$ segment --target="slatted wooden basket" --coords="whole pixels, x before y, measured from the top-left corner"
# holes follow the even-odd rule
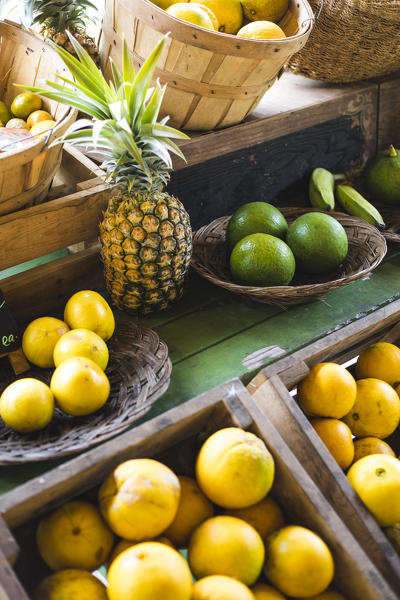
[[[141,65],[161,36],[169,32],[170,35],[155,73],[155,78],[168,85],[162,108],[163,115],[170,115],[173,126],[192,130],[205,130],[219,128],[239,123],[255,108],[266,91],[272,86],[284,64],[305,45],[313,25],[314,17],[307,0],[289,0],[289,9],[279,24],[287,35],[286,39],[272,40],[252,40],[205,29],[188,23],[169,14],[148,0],[105,0],[105,9],[99,43],[103,69],[110,77],[109,56],[120,66],[122,50],[122,36],[125,36],[137,65]]]
[[[54,101],[44,101],[44,108],[49,111],[57,123],[49,136],[37,139],[22,149],[12,149],[0,153],[0,216],[42,201],[45,197],[61,161],[62,146],[47,147],[51,142],[62,135],[76,118],[76,111]],[[14,87],[14,83],[29,85],[34,85],[46,79],[56,80],[58,74],[69,75],[68,71],[54,50],[39,36],[14,23],[0,20],[0,97],[9,107],[16,95],[22,92],[21,88]]]

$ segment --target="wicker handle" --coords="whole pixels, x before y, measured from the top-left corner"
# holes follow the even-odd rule
[[[309,22],[311,22],[315,24],[319,19],[324,5],[324,1],[326,0],[321,0],[320,7],[318,11],[317,15],[310,19],[307,19],[302,22],[301,25],[302,28],[306,26]]]

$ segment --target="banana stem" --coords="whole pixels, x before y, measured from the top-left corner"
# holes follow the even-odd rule
[[[347,180],[347,178],[345,174],[335,174],[333,175],[335,183],[342,182]]]
[[[397,155],[396,149],[395,149],[393,145],[390,145],[389,148],[389,156],[392,157],[396,157]]]

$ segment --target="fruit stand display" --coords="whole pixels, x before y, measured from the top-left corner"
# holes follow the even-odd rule
[[[113,485],[111,478],[105,479],[115,469],[139,468],[166,469],[163,465],[150,461],[133,459],[153,458],[168,466],[178,474],[193,477],[195,459],[206,439],[209,449],[203,446],[197,460],[197,479],[202,488],[221,506],[243,505],[255,499],[234,500],[236,494],[265,494],[256,484],[258,472],[250,469],[253,460],[261,461],[261,455],[256,459],[257,452],[265,453],[264,441],[272,456],[265,455],[269,469],[275,463],[275,473],[269,480],[269,487],[273,482],[273,496],[285,512],[285,521],[310,529],[323,539],[331,551],[335,565],[334,587],[353,600],[384,598],[394,600],[397,596],[390,588],[306,473],[300,463],[240,382],[233,380],[119,437],[49,473],[24,485],[0,499],[0,510],[20,545],[20,554],[13,571],[2,562],[2,585],[6,600],[27,600],[16,576],[29,592],[49,572],[40,558],[33,533],[42,519],[37,536],[42,556],[51,562],[45,549],[46,528],[51,526],[48,518],[43,520],[43,515],[55,515],[54,510],[72,499],[94,504],[98,492],[103,513],[110,524],[118,514],[108,509],[108,486]],[[234,487],[227,463],[221,462],[222,469],[228,468],[223,479],[207,480],[212,471],[209,467],[203,472],[202,462],[212,460],[213,453],[224,450],[212,444],[210,435],[217,431],[222,437],[242,435],[239,427],[251,433],[246,442],[256,444],[255,454],[241,458],[241,444],[236,458],[249,465],[240,472],[245,482],[249,476],[255,485]],[[202,536],[203,545],[211,543],[210,552],[221,552],[208,537],[205,527],[222,526],[225,522],[232,527],[249,527],[246,544],[254,544],[248,540],[261,540],[251,527],[237,517],[221,515],[207,520],[197,528],[189,546],[189,562],[192,570],[203,569],[210,574],[218,570],[208,560],[207,567],[198,554],[197,537]],[[236,558],[236,567],[228,566],[221,569],[228,574],[237,568],[242,574],[238,577],[251,585],[257,576],[253,574],[258,558],[248,564],[244,547],[231,532],[231,541],[225,551]],[[118,582],[119,597],[129,597],[124,590],[123,564],[117,556],[110,571],[110,585],[115,588]],[[181,567],[166,586],[179,585],[176,597],[189,598],[186,580]],[[164,552],[158,543],[141,545],[144,552]],[[138,535],[121,531],[122,523],[117,517],[114,525],[123,536]],[[140,579],[142,585],[153,585],[159,575],[154,571],[152,581]],[[154,516],[152,527],[165,528]],[[163,493],[167,494],[166,484],[172,485],[171,474],[164,484]],[[146,527],[144,518],[133,526]],[[248,553],[255,553],[254,546],[246,546]],[[119,582],[112,580],[116,574],[120,567]],[[280,530],[285,533],[297,528],[287,527]],[[51,561],[60,552],[54,548]],[[132,550],[128,548],[121,556],[127,556]],[[187,542],[178,542],[178,547],[187,546]],[[304,580],[304,571],[296,576]],[[176,551],[164,550],[166,560],[167,554]],[[176,539],[171,527],[169,535]],[[202,520],[211,514],[205,511]],[[233,550],[237,543],[242,550]],[[166,567],[159,563],[157,569]],[[270,571],[269,577],[276,578]]]

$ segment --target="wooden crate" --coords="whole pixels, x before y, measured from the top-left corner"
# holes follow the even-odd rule
[[[343,591],[348,600],[394,600],[398,597],[382,577],[328,502],[323,496],[269,420],[262,412],[239,380],[235,379],[153,419],[111,441],[64,464],[0,497],[0,513],[21,545],[21,556],[13,570],[6,565],[4,555],[0,555],[0,580],[5,600],[27,600],[28,595],[20,586],[25,585],[29,594],[31,586],[40,575],[40,565],[36,564],[34,550],[29,548],[37,518],[59,504],[77,496],[95,498],[96,488],[113,468],[123,461],[131,458],[152,457],[160,459],[180,473],[192,474],[196,454],[201,443],[213,432],[221,427],[236,426],[252,431],[266,442],[275,460],[276,474],[273,492],[291,521],[311,528],[327,542],[334,556],[336,571],[334,585]],[[21,564],[30,567],[30,574],[22,571]]]
[[[369,315],[345,326],[329,335],[321,338],[291,355],[261,370],[248,385],[248,389],[259,406],[275,426],[296,455],[301,461],[304,467],[348,527],[379,570],[391,583],[395,589],[400,590],[400,558],[375,519],[362,502],[338,465],[311,425],[294,398],[290,393],[306,375],[313,364],[325,361],[336,362],[342,364],[358,356],[363,349],[378,341],[399,341],[400,335],[399,326],[392,327],[400,320],[400,299]],[[397,442],[400,443],[400,437],[397,432]]]
[[[99,255],[99,247],[98,243],[84,244],[84,242],[94,242],[98,234],[98,224],[106,206],[110,188],[104,181],[104,174],[94,162],[72,147],[66,144],[61,166],[54,181],[47,202],[21,210],[0,217],[0,263],[3,270],[71,246],[73,251],[68,255],[2,279],[0,285],[9,306],[16,319],[25,322],[31,318],[43,315],[59,306],[69,296],[80,289],[103,286],[102,267]]]

